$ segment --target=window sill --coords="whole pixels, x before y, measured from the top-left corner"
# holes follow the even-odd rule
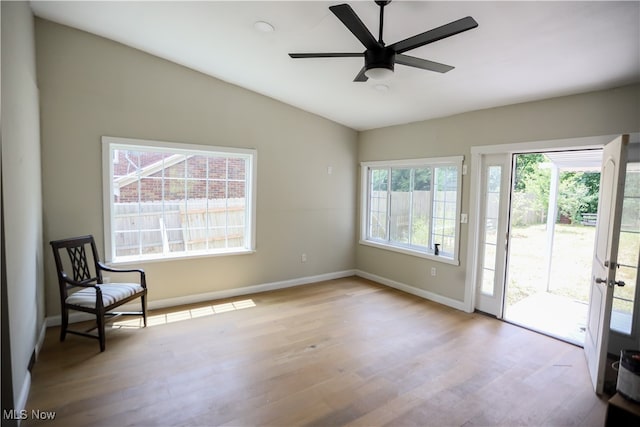
[[[363,245],[377,248],[390,251],[404,254],[417,257],[431,260],[447,264],[459,266],[460,264],[458,259],[451,258],[420,252],[406,248],[397,246],[389,245],[377,242],[366,240],[360,240],[359,243]]]
[[[132,257],[122,257],[115,260],[108,261],[107,264],[111,266],[121,266],[134,265],[144,263],[152,263],[170,261],[189,260],[194,259],[226,256],[243,255],[252,254],[256,252],[255,250],[243,249],[230,249],[232,250],[212,253],[198,252],[194,252],[186,254],[176,254],[164,256],[154,256]]]

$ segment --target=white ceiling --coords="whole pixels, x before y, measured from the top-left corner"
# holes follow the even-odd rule
[[[376,81],[357,83],[351,82],[363,65],[362,58],[290,59],[288,52],[362,52],[364,47],[329,10],[329,6],[343,2],[284,1],[116,2],[77,2],[33,1],[30,5],[37,16],[106,37],[314,113],[357,130],[363,130],[451,115],[462,112],[619,86],[640,81],[640,1],[608,2],[582,1],[558,2],[396,1],[385,8],[384,41],[389,44],[470,15],[480,24],[477,28],[411,51],[406,54],[455,66],[454,70],[443,74],[397,65],[394,76],[384,82],[390,88],[384,92],[375,88]],[[348,1],[377,39],[379,7],[372,1]],[[270,33],[259,32],[253,25],[259,20],[270,22],[276,29]]]

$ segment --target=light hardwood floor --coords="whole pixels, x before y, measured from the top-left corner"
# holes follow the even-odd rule
[[[49,328],[42,351],[33,371],[27,410],[56,411],[54,421],[25,420],[24,426],[258,426],[338,426],[603,426],[606,403],[592,391],[582,349],[479,314],[467,314],[358,278],[347,278],[215,302],[152,312],[148,328],[129,325],[107,331],[107,351],[100,353],[97,341],[69,335],[63,344],[58,341],[58,328]]]

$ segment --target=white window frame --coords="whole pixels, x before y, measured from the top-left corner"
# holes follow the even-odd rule
[[[256,195],[257,173],[257,150],[252,149],[188,144],[162,141],[103,136],[102,141],[103,197],[105,258],[109,264],[124,264],[145,261],[157,261],[203,257],[246,254],[255,252],[256,242]],[[113,227],[114,209],[113,200],[114,188],[113,184],[114,160],[113,151],[118,150],[137,150],[147,150],[152,149],[157,152],[167,152],[175,154],[206,155],[218,154],[229,157],[235,156],[246,159],[247,165],[245,172],[246,187],[245,192],[246,203],[245,214],[245,243],[243,247],[175,252],[169,253],[115,257],[114,237],[112,233]]]
[[[360,232],[360,244],[428,259],[454,265],[459,265],[460,229],[461,205],[463,166],[464,156],[445,157],[382,161],[369,161],[360,163],[361,168]],[[455,167],[457,172],[455,234],[454,239],[454,248],[452,256],[447,256],[443,254],[435,255],[429,247],[425,252],[414,247],[369,238],[368,231],[370,204],[370,187],[369,179],[371,169],[388,168],[423,168],[425,167]],[[433,227],[429,226],[430,240],[433,233]],[[434,191],[431,195],[433,204]]]

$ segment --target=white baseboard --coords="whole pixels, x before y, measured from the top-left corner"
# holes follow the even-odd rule
[[[360,270],[345,270],[341,271],[275,282],[217,291],[152,301],[147,304],[149,309],[158,309],[203,302],[235,297],[250,294],[309,284],[356,275],[413,295],[463,311],[467,311],[464,302],[449,298],[390,279]],[[92,320],[94,316],[80,312],[71,312],[69,318],[69,324],[83,321]],[[56,315],[46,318],[46,327],[61,325],[61,315]],[[139,304],[128,304],[122,307],[123,311],[132,311],[139,310]]]
[[[29,394],[30,390],[31,380],[31,373],[27,370],[24,381],[21,388],[17,399],[15,403],[15,411],[20,414],[26,407]],[[18,427],[20,424],[22,420],[18,420]]]
[[[393,280],[380,276],[359,270],[355,270],[356,275],[376,282],[425,299],[457,309],[462,311],[466,311],[466,306],[464,302],[450,298],[421,289]]]
[[[46,330],[48,326],[46,320],[45,318],[45,320],[42,324],[40,332],[36,343],[35,349],[36,361],[37,359],[45,339],[46,334]]]
[[[95,316],[87,313],[79,312],[70,312],[69,317],[69,323],[76,323],[95,319]],[[56,315],[47,317],[45,322],[47,327],[57,326],[61,325],[61,315]]]
[[[335,272],[318,275],[262,284],[205,293],[180,297],[166,299],[149,302],[148,309],[157,309],[196,303],[228,298],[268,291],[287,288],[297,286],[346,277],[355,276],[355,270],[344,270],[346,271]]]
[[[171,298],[153,301],[148,301],[148,309],[158,309],[203,302],[235,297],[250,294],[292,287],[352,276],[357,275],[354,269],[335,272],[281,281],[224,290]],[[93,319],[95,316],[80,312],[71,312],[69,316],[69,323],[74,323]],[[46,322],[47,326],[57,326],[61,324],[61,315],[47,317]],[[121,311],[139,311],[139,303],[123,305]]]

